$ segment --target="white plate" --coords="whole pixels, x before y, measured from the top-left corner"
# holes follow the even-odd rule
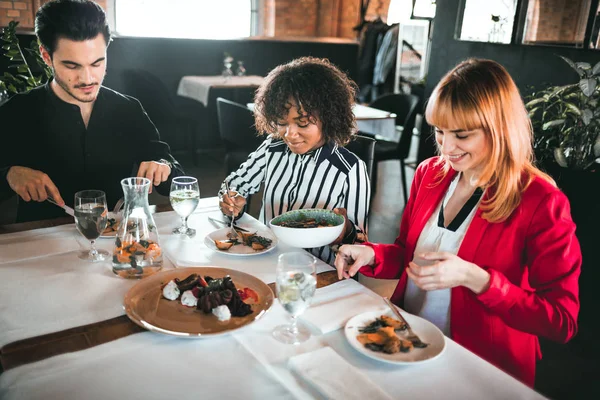
[[[277,239],[274,235],[268,228],[260,229],[256,229],[246,226],[239,225],[242,228],[246,229],[251,233],[256,232],[257,235],[265,237],[272,240],[271,246],[262,250],[255,250],[248,246],[241,244],[234,245],[229,250],[219,250],[213,240],[228,240],[227,235],[230,228],[223,228],[212,232],[204,238],[204,243],[208,248],[220,253],[235,256],[249,256],[267,253],[275,248],[277,244]]]
[[[410,351],[406,353],[399,352],[392,354],[372,351],[359,342],[356,337],[360,334],[359,329],[369,324],[382,315],[386,315],[396,319],[391,310],[382,309],[378,311],[370,311],[357,315],[349,320],[345,326],[345,335],[351,346],[361,353],[376,360],[394,364],[415,364],[430,361],[440,356],[445,351],[445,338],[443,334],[434,324],[420,317],[401,311],[402,315],[410,325],[415,334],[424,342],[429,344],[425,349],[414,348]],[[396,332],[401,338],[403,332]]]

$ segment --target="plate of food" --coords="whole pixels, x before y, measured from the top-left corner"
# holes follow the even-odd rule
[[[124,300],[125,312],[132,321],[142,327],[151,331],[186,338],[204,338],[227,334],[244,327],[261,318],[273,306],[274,294],[268,285],[252,275],[239,271],[217,267],[190,267],[164,271],[142,279],[128,291]]]
[[[122,218],[122,216],[120,213],[108,212],[107,222],[107,226],[99,238],[115,238]]]
[[[390,309],[383,309],[378,311],[370,311],[357,315],[349,320],[345,326],[345,335],[351,346],[361,353],[371,358],[381,361],[394,364],[414,364],[430,361],[440,356],[445,351],[445,338],[440,329],[430,322],[417,316],[401,311],[402,315],[410,325],[413,331],[427,346],[419,348],[413,345],[410,341],[406,340],[407,332],[401,328],[405,325],[395,317]]]
[[[277,244],[277,238],[269,229],[252,229],[244,226],[245,232],[238,230],[238,239],[234,240],[229,239],[228,234],[231,228],[223,228],[212,232],[205,237],[204,242],[207,247],[217,252],[235,256],[249,256],[266,253],[274,249]]]

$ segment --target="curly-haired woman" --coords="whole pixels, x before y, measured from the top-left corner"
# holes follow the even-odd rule
[[[356,86],[345,74],[327,60],[308,57],[303,57],[277,67],[270,72],[255,95],[255,121],[258,132],[268,135],[264,141],[237,170],[225,178],[231,190],[240,195],[233,197],[222,195],[221,207],[224,213],[238,215],[244,207],[248,195],[258,192],[264,182],[264,188],[260,219],[265,224],[272,218],[290,210],[310,208],[331,209],[347,217],[344,230],[335,243],[353,243],[364,232],[370,196],[370,184],[364,162],[343,147],[351,140],[356,130],[352,109],[355,100]],[[326,262],[333,263],[334,255],[328,246],[311,250],[312,253]]]

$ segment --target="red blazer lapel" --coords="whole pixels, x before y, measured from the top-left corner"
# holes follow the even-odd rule
[[[452,169],[436,186],[431,186],[436,180],[436,176],[440,169],[435,168],[430,175],[424,177],[423,181],[419,187],[416,200],[417,205],[411,216],[411,222],[406,242],[411,247],[406,250],[407,263],[412,260],[414,251],[419,237],[425,225],[432,215],[436,208],[442,200],[453,178],[458,173]]]

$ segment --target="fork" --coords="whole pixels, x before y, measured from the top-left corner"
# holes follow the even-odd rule
[[[399,330],[408,332],[407,333],[406,339],[412,343],[415,348],[424,348],[428,346],[428,344],[421,341],[421,340],[413,331],[409,324],[399,312],[393,303],[387,297],[383,297],[383,299],[393,312],[404,325],[405,326]]]
[[[239,236],[234,227],[234,223],[235,217],[232,211],[230,227],[230,231],[227,235],[228,239],[234,240],[238,239]],[[228,182],[225,180],[226,193],[229,198],[230,188]]]

